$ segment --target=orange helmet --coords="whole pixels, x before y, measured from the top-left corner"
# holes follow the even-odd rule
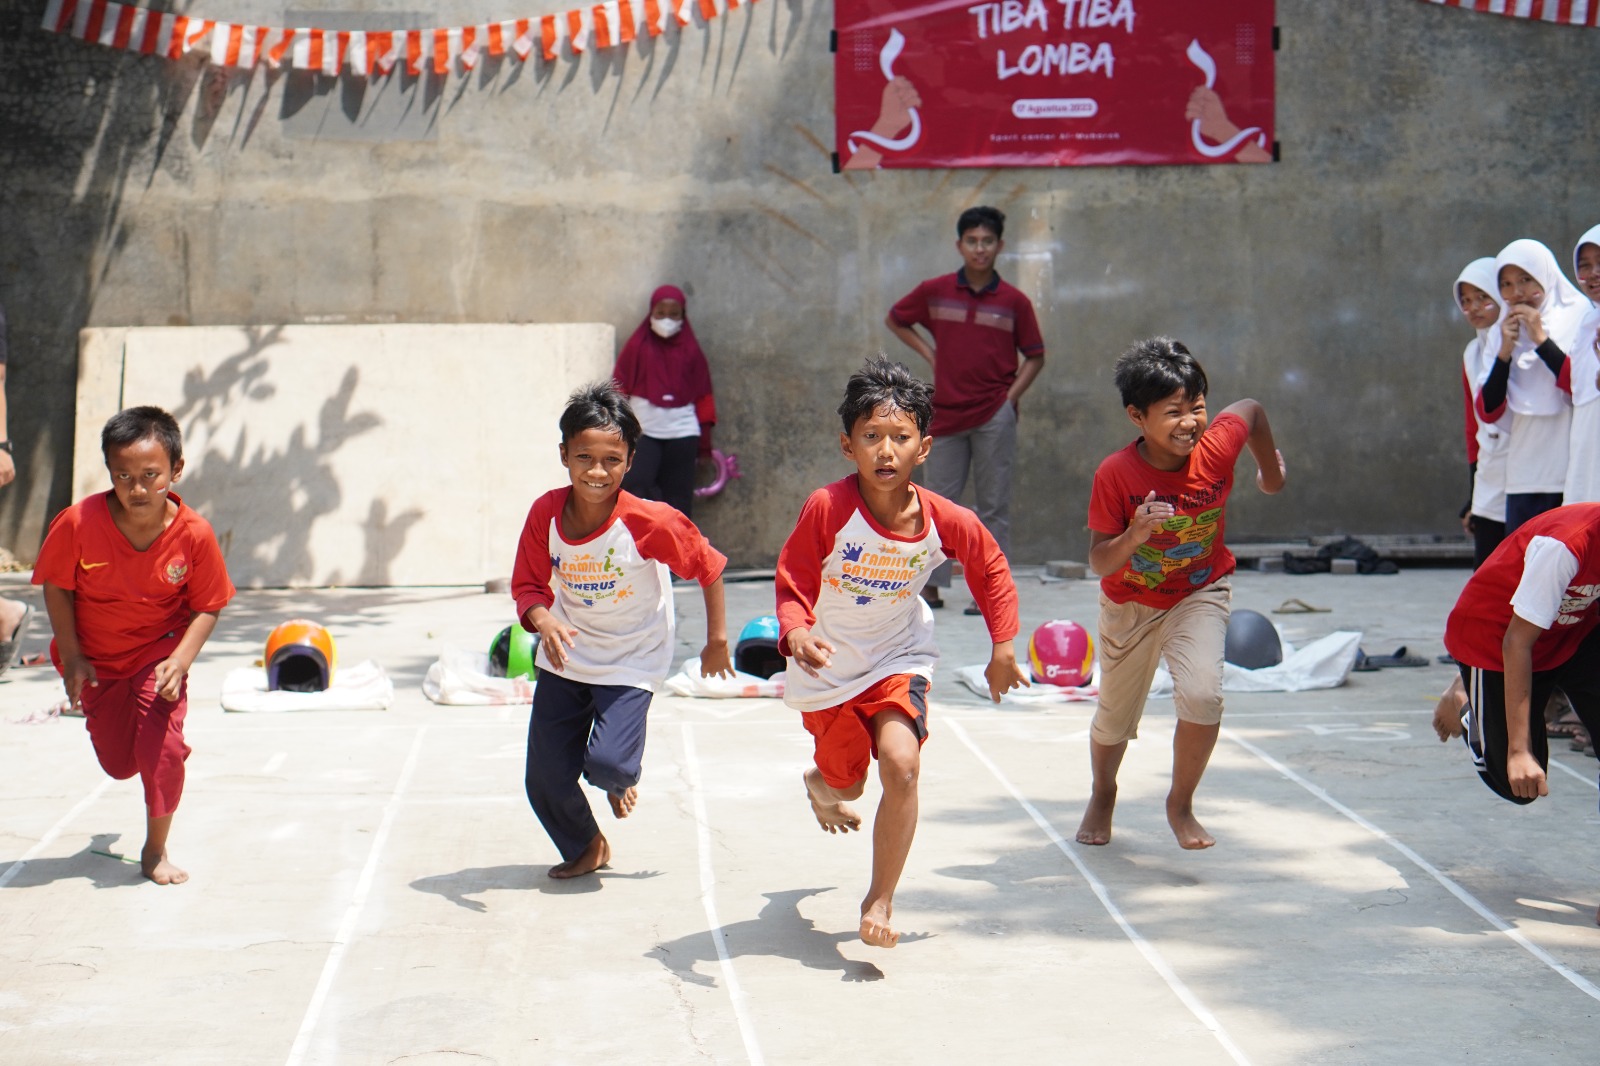
[[[267,668],[269,690],[308,692],[324,691],[329,687],[337,662],[336,650],[332,637],[324,627],[306,619],[292,619],[277,626],[268,638],[264,660]]]

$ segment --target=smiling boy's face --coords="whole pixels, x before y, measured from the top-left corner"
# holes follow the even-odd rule
[[[567,468],[574,491],[584,501],[599,503],[615,495],[621,488],[623,477],[631,465],[632,458],[621,432],[614,428],[587,428],[561,444],[560,453],[563,466]]]
[[[919,430],[914,416],[898,408],[885,405],[857,419],[850,434],[841,434],[841,448],[845,456],[856,464],[862,488],[898,489],[908,483],[914,469],[926,460],[932,439]]]
[[[1147,459],[1160,469],[1179,469],[1186,462],[1208,425],[1208,414],[1204,395],[1190,396],[1180,388],[1142,410],[1131,405],[1126,408],[1129,417],[1142,432]]]

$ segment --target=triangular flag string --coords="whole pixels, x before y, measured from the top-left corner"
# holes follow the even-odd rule
[[[484,55],[526,62],[536,53],[551,63],[560,57],[564,43],[569,54],[628,45],[640,36],[659,37],[673,21],[681,28],[710,21],[753,0],[605,0],[561,12],[489,23],[416,29],[328,30],[316,27],[286,27],[228,22],[163,12],[110,0],[48,0],[40,28],[106,47],[177,60],[192,51],[208,53],[213,64],[241,69],[288,67],[336,76],[346,68],[358,76],[389,75],[402,63],[408,75],[466,73],[476,68]]]

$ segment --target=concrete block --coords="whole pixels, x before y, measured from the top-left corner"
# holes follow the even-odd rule
[[[1358,574],[1358,562],[1354,559],[1346,559],[1336,558],[1331,560],[1331,573],[1336,574]]]
[[[1285,564],[1282,555],[1276,556],[1262,556],[1257,561],[1256,569],[1263,573],[1285,573]]]
[[[98,445],[99,426],[123,405],[156,404],[172,412],[184,430],[186,465],[177,490],[217,531],[232,580],[240,587],[351,585],[477,585],[510,572],[522,523],[535,496],[569,481],[559,462],[557,419],[574,387],[609,374],[614,356],[614,328],[606,323],[559,325],[316,325],[86,330],[82,338],[74,484],[87,493],[108,487]]]
[[[1065,560],[1056,560],[1045,563],[1045,571],[1051,576],[1065,579],[1080,580],[1085,578],[1088,572],[1086,564],[1081,562]]]

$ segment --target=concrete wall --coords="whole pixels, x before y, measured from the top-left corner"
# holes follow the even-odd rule
[[[21,477],[0,495],[0,536],[26,557],[70,492],[76,337],[83,326],[429,322],[607,322],[631,330],[653,285],[681,283],[719,385],[719,443],[739,453],[746,476],[699,513],[709,534],[740,565],[771,562],[807,489],[843,473],[832,415],[844,378],[866,353],[895,344],[880,324],[887,306],[920,278],[955,266],[952,219],[963,206],[992,201],[1011,216],[1002,270],[1036,299],[1051,356],[1027,401],[1014,554],[1023,561],[1083,554],[1086,493],[1095,463],[1131,435],[1108,382],[1110,361],[1131,338],[1166,331],[1187,340],[1210,370],[1216,402],[1252,394],[1268,406],[1290,465],[1291,490],[1274,500],[1243,491],[1229,515],[1233,535],[1449,531],[1466,488],[1456,367],[1467,329],[1450,309],[1449,286],[1461,265],[1522,235],[1545,239],[1564,262],[1577,235],[1600,218],[1592,113],[1600,34],[1398,0],[1279,0],[1278,127],[1284,161],[1267,167],[831,173],[830,5],[809,0],[764,0],[703,28],[551,65],[492,65],[463,80],[358,84],[294,75],[243,74],[124,55],[36,31],[43,0],[14,0],[0,12],[0,291],[12,321],[11,401]],[[440,23],[511,15],[505,2],[342,0],[353,13],[433,9]],[[189,11],[282,21],[278,4],[195,0]]]
[[[73,496],[80,497],[107,487],[97,427],[123,407],[148,402],[170,410],[183,428],[186,464],[177,487],[185,502],[210,518],[233,581],[237,586],[473,584],[508,575],[531,499],[568,478],[559,461],[557,421],[572,390],[611,371],[615,337],[611,325],[414,325],[92,328],[84,331],[80,357]]]

